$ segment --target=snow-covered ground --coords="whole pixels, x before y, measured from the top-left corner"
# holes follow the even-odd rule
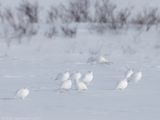
[[[159,31],[153,27],[150,31],[138,31],[135,29],[130,29],[119,32],[114,32],[108,31],[103,34],[98,34],[94,32],[89,32],[79,28],[78,35],[74,38],[56,37],[52,40],[48,39],[42,35],[38,35],[30,39],[30,43],[26,40],[20,45],[13,42],[9,49],[8,49],[1,39],[0,46],[0,120],[80,120],[138,120],[160,120],[160,89],[159,85],[160,71],[160,39]],[[67,70],[71,72],[79,71],[83,73],[89,71],[93,71],[94,79],[87,91],[81,92],[74,89],[67,92],[60,92],[56,90],[59,88],[59,81],[55,81],[54,79],[58,73],[66,71]],[[136,84],[130,82],[128,88],[123,91],[115,90],[117,83],[118,82],[123,79],[127,68],[132,68],[136,70],[141,70],[143,74],[143,79]],[[87,63],[87,59],[95,55],[106,55],[113,64],[91,64]],[[22,100],[15,98],[17,90],[24,87],[30,88],[30,95],[24,100]],[[138,1],[143,5],[149,2],[149,0]],[[150,2],[156,5],[158,0]],[[132,0],[125,0],[127,5]],[[7,4],[14,1],[9,1],[3,4]]]
[[[5,45],[1,43],[1,49],[0,68],[0,115],[3,119],[9,117],[13,119],[17,118],[40,119],[47,119],[45,120],[54,119],[60,120],[67,119],[82,119],[86,120],[93,119],[108,119],[112,120],[121,119],[135,119],[142,120],[140,119],[152,120],[150,119],[158,120],[160,117],[159,113],[160,111],[160,103],[159,105],[160,95],[159,78],[160,66],[159,62],[160,58],[159,54],[160,50],[154,48],[158,39],[158,34],[154,30],[144,33],[138,36],[136,32],[129,31],[116,35],[111,33],[103,35],[88,34],[86,35],[79,34],[76,38],[71,39],[67,38],[57,38],[54,40],[42,40],[40,36],[36,37],[34,42],[19,45],[13,44],[10,49],[5,49]],[[67,70],[72,72],[79,71],[83,73],[89,70],[93,71],[94,75],[94,81],[86,92],[77,92],[75,89],[65,93],[56,92],[59,84],[54,79],[59,72],[63,72]],[[143,74],[143,79],[137,84],[131,83],[125,91],[119,91],[115,90],[118,81],[124,78],[124,74],[128,67],[137,70],[142,70]],[[87,64],[87,59],[93,55],[91,53],[98,50],[102,54],[107,54],[109,59],[114,63],[109,65],[93,64]],[[24,101],[16,99],[13,99],[17,90],[23,87],[28,87],[31,93]],[[131,54],[123,51],[122,46],[126,46],[129,45],[136,51]]]

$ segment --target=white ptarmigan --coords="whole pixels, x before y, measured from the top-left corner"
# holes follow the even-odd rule
[[[68,80],[64,80],[62,83],[61,88],[63,90],[67,90],[71,89],[72,85],[72,82],[69,78]]]
[[[67,71],[63,73],[59,73],[56,77],[55,80],[59,80],[64,81],[69,79],[70,77],[70,73]]]
[[[101,64],[105,64],[109,63],[109,62],[105,56],[100,56],[97,58],[97,62]]]
[[[128,84],[128,83],[127,79],[122,79],[124,80],[121,80],[118,84],[116,89],[123,90],[127,88]]]
[[[28,96],[30,92],[28,88],[23,88],[19,90],[18,90],[16,94],[17,97],[23,99],[23,100]]]
[[[106,56],[102,56],[102,55],[98,57],[97,58],[96,63],[103,64],[112,64],[112,62],[108,60]]]
[[[82,76],[83,75],[79,72],[77,72],[72,76],[75,78],[73,78],[76,82],[77,89],[80,91],[83,91],[88,89],[86,84],[82,81],[80,81],[80,80]]]
[[[142,72],[140,71],[138,72],[137,72],[133,74],[133,78],[131,78],[135,81],[134,82],[138,83],[136,82],[140,82],[138,81],[142,79]]]
[[[82,81],[88,85],[92,82],[93,78],[93,72],[92,71],[88,71],[87,74],[86,72],[82,79]]]

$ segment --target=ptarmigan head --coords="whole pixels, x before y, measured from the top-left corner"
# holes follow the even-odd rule
[[[70,78],[70,74],[69,71],[67,71],[63,73],[62,77],[62,81],[68,80]]]

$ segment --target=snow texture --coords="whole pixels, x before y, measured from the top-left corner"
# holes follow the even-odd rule
[[[70,120],[146,120],[160,120],[160,73],[160,51],[159,47],[155,47],[159,44],[159,32],[154,28],[149,31],[138,31],[134,29],[123,30],[119,33],[109,32],[109,31],[103,34],[98,34],[90,32],[86,32],[83,28],[80,28],[76,38],[67,38],[58,36],[53,40],[49,40],[40,34],[32,38],[31,42],[25,42],[20,45],[16,43],[14,43],[8,48],[1,38],[0,43],[0,120]],[[88,71],[92,71],[94,75],[94,79],[86,91],[78,91],[74,89],[64,92],[59,91],[61,80],[55,80],[57,74],[65,71],[69,71],[72,73],[78,71],[84,74]],[[122,91],[116,90],[117,84],[119,81],[124,79],[124,75],[128,68],[132,68],[136,71],[142,71],[143,75],[143,79],[136,84],[133,82],[129,83],[127,89]],[[145,6],[155,6],[160,5],[158,0],[122,0],[115,0],[114,2],[121,6],[132,6],[132,4],[138,8]],[[90,58],[94,58],[92,53],[97,53],[97,55],[95,56],[106,55],[112,64],[99,64],[97,63],[91,64],[86,61]],[[30,90],[30,94],[23,100],[14,98],[18,89],[24,88],[25,87]],[[17,0],[8,0],[2,1],[0,1],[4,5],[16,5]],[[49,1],[53,2],[53,0],[40,0],[39,2],[46,6],[51,3]],[[56,0],[54,4],[59,4]]]

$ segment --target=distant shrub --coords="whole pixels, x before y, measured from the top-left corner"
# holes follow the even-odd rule
[[[0,14],[1,14],[1,21],[4,25],[5,23],[4,30],[4,34],[6,38],[7,45],[9,46],[9,45],[13,39],[18,40],[19,43],[21,43],[22,38],[25,37],[30,37],[36,34],[38,30],[37,27],[38,21],[39,23],[38,12],[39,8],[37,3],[32,3],[32,4],[27,1],[22,1],[22,2],[18,7],[18,8],[13,10],[9,8],[4,9]]]
[[[54,22],[58,21],[59,17],[59,9],[53,6],[51,6],[49,10],[47,12],[46,23],[49,24],[56,23]]]
[[[158,12],[158,8],[151,8],[149,9],[144,9],[142,13],[138,13],[132,20],[132,24],[138,25],[138,26],[142,28],[142,27],[146,27],[147,32],[151,27],[152,26],[156,24],[158,24],[159,17]]]
[[[131,9],[125,8],[126,9],[122,9],[118,11],[115,18],[116,18],[116,22],[118,23],[118,28],[123,28],[124,26],[128,24],[129,20],[128,20],[131,14]]]
[[[4,31],[3,31],[2,35],[3,34],[5,38],[5,41],[8,47],[9,47],[12,41],[12,40],[16,35],[15,36],[15,32],[17,29],[17,23],[15,15],[13,11],[14,10],[9,9],[11,8],[7,8],[3,10],[5,11],[2,12],[3,19],[2,24],[4,25],[2,26]]]
[[[38,23],[39,18],[38,17],[39,13],[38,15],[39,10],[39,6],[37,2],[32,3],[26,0],[23,0],[21,4],[19,5],[18,9],[17,9],[22,16],[20,17],[24,17],[31,23]]]
[[[101,1],[97,0],[95,4],[95,22],[102,23],[108,23],[112,21],[113,19],[114,10],[116,9],[116,5],[112,4],[109,0],[99,0]]]
[[[154,25],[158,26],[160,23],[160,16],[158,8],[147,8],[135,15],[131,15],[132,11],[132,8],[117,9],[117,5],[113,3],[109,0],[95,0],[93,3],[92,0],[72,0],[67,3],[69,4],[61,4],[57,6],[51,5],[49,9],[46,12],[45,16],[43,16],[44,20],[40,18],[40,7],[38,3],[32,1],[22,0],[18,7],[12,9],[10,8],[4,8],[0,5],[0,22],[2,25],[0,31],[0,35],[6,36],[6,42],[8,46],[13,39],[21,43],[24,37],[29,38],[35,35],[39,32],[39,25],[43,29],[43,33],[46,37],[51,38],[57,35],[62,35],[70,37],[76,36],[77,32],[77,24],[82,23],[89,24],[91,29],[99,33],[104,33],[106,30],[119,31],[126,27],[130,26],[134,27],[143,28],[147,31]]]
[[[53,23],[52,25],[48,27],[48,29],[44,32],[46,33],[44,33],[46,37],[51,38],[52,38],[58,34],[58,32],[56,27]]]
[[[77,33],[77,27],[78,26],[69,24],[65,24],[61,26],[61,30],[63,35],[69,37],[71,37],[72,38],[73,36],[74,38]]]
[[[90,0],[73,0],[75,1],[71,1],[69,4],[68,10],[69,14],[69,17],[71,17],[72,21],[79,22],[85,22],[89,20],[89,12],[90,4]]]
[[[45,35],[49,38],[53,38],[54,36],[58,34],[58,32],[56,24],[59,19],[59,12],[58,8],[57,8],[53,6],[51,6],[49,10],[47,12],[46,22],[47,26],[48,26],[46,32],[45,30]]]
[[[125,24],[126,26],[129,17],[131,13],[129,9],[124,9],[117,11],[116,10],[117,6],[108,0],[101,0],[99,1],[97,0],[95,4],[95,15],[94,19],[95,23],[97,23],[102,24],[97,26],[101,26],[102,29],[102,30],[106,30],[103,28],[114,30],[116,30],[124,27]],[[100,27],[99,29],[98,27],[99,30],[97,31],[101,31]]]

